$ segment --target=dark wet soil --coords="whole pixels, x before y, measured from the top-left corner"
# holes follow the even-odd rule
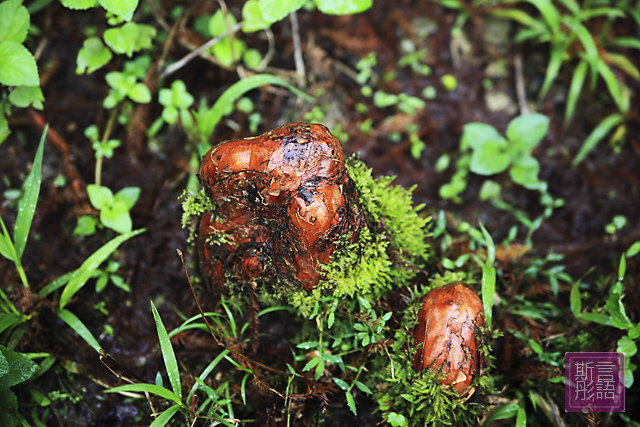
[[[482,221],[497,242],[506,237],[515,217],[477,199],[482,179],[473,177],[461,203],[441,201],[437,189],[449,180],[452,172],[436,173],[433,166],[443,153],[456,154],[464,123],[483,121],[503,132],[514,114],[488,110],[484,96],[485,67],[498,59],[505,59],[506,75],[494,79],[494,85],[515,101],[514,56],[522,55],[528,100],[535,101],[546,63],[546,47],[508,45],[498,52],[482,40],[487,29],[482,16],[477,16],[464,28],[471,50],[460,62],[452,58],[451,29],[457,15],[431,3],[407,1],[375,2],[374,8],[357,16],[337,17],[307,12],[299,12],[308,94],[323,89],[318,101],[327,107],[324,123],[332,129],[339,125],[349,138],[343,142],[346,155],[356,153],[377,175],[397,175],[397,183],[406,187],[416,185],[414,202],[426,204],[425,212],[435,214],[442,209],[473,224]],[[155,301],[169,330],[181,323],[173,308],[190,316],[197,312],[176,249],[182,250],[191,261],[186,230],[181,229],[180,195],[195,171],[189,167],[190,151],[185,134],[178,128],[164,128],[156,151],[148,147],[144,131],[162,110],[156,102],[130,112],[131,126],[116,126],[112,136],[124,142],[104,164],[102,183],[115,190],[128,186],[140,186],[142,195],[132,211],[134,227],[148,230],[122,245],[115,257],[123,264],[120,273],[132,289],[128,294],[111,285],[101,293],[94,292],[92,281],[77,295],[69,307],[89,327],[112,358],[141,379],[151,382],[164,367],[148,300]],[[31,18],[42,33],[31,42],[47,41],[39,61],[46,104],[40,115],[59,135],[58,144],[46,143],[41,194],[23,263],[34,290],[77,267],[112,235],[108,230],[86,238],[72,235],[78,216],[92,212],[84,188],[93,181],[95,158],[83,130],[92,123],[104,130],[109,113],[100,106],[109,89],[103,80],[106,71],[121,69],[124,57],[110,62],[108,69],[89,75],[75,75],[76,57],[88,26],[106,29],[102,11],[71,12],[56,2]],[[627,123],[627,139],[616,154],[604,141],[575,169],[569,164],[592,127],[616,108],[602,96],[580,105],[570,127],[564,130],[562,96],[571,75],[561,75],[551,93],[538,106],[538,111],[551,118],[551,131],[534,153],[541,164],[540,178],[549,183],[549,194],[566,201],[533,235],[533,251],[542,256],[551,250],[564,255],[569,274],[575,277],[613,274],[620,254],[640,237],[640,118],[632,112]],[[28,334],[21,341],[22,352],[50,352],[62,361],[33,385],[44,393],[61,388],[82,396],[80,402],[55,404],[60,410],[51,414],[50,425],[148,425],[148,407],[118,395],[104,394],[104,386],[120,383],[100,362],[94,351],[54,315],[49,302],[42,302]],[[414,116],[401,115],[391,108],[377,110],[345,69],[355,70],[355,64],[373,50],[379,61],[374,70],[384,91],[419,96],[424,86],[440,87],[440,76],[451,73],[459,83],[453,92],[440,91]],[[42,130],[33,114],[20,109],[9,118],[13,134],[0,147],[0,191],[21,188]],[[184,79],[191,94],[211,104],[238,76],[197,58],[162,84],[167,88],[173,79]],[[312,108],[284,90],[260,89],[250,93],[263,117],[259,133],[286,122],[303,121],[303,114]],[[406,68],[397,70],[396,78],[384,83],[382,76],[396,68],[402,38],[409,38],[427,49],[432,75],[419,77]],[[187,366],[212,359],[220,350],[206,335],[190,335],[174,342],[178,358]],[[534,218],[542,212],[537,193],[510,184],[507,176],[499,176],[505,200]],[[284,70],[295,70],[289,24],[287,20],[274,26],[276,53],[271,65]],[[247,116],[236,112],[217,127],[213,142],[250,135]],[[389,132],[405,130],[412,123],[426,146],[419,161],[412,157],[406,132],[400,142],[391,142]],[[332,425],[376,424],[375,416],[363,416],[358,420],[338,409]],[[415,17],[429,17],[437,25],[425,42],[417,37]],[[11,262],[0,258],[0,283],[20,282]],[[15,205],[1,195],[0,214],[7,225],[15,221]],[[616,214],[627,217],[627,226],[614,237],[604,231]],[[255,405],[267,415],[277,412],[273,400],[255,393]],[[273,341],[263,345],[276,361],[288,348]],[[175,61],[189,52],[176,43],[168,47],[168,57]],[[213,13],[213,3],[195,1],[193,14]],[[255,34],[245,38],[248,44],[264,51],[267,44]],[[640,307],[636,288],[624,299],[628,307]],[[313,426],[320,402],[304,412]],[[373,133],[362,133],[359,127],[367,119],[373,120]],[[67,177],[65,186],[52,185],[58,174]],[[632,259],[628,264],[628,274],[639,274]],[[632,98],[632,111],[640,111],[637,95]],[[637,81],[626,81],[636,94],[640,88]],[[357,102],[369,107],[366,113],[356,112]],[[230,8],[239,17],[240,6],[229,1]],[[34,302],[21,298],[24,308]],[[154,24],[152,15],[140,19]],[[28,389],[17,390],[28,399]],[[105,313],[93,308],[100,303]],[[527,232],[521,225],[520,237]]]

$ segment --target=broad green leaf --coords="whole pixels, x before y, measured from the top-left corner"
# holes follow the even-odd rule
[[[463,134],[461,140],[461,147],[463,150],[469,148],[477,149],[483,146],[485,143],[498,141],[503,139],[499,132],[492,126],[484,123],[475,122],[464,125],[463,130]]]
[[[514,160],[509,172],[512,180],[516,183],[524,186],[529,189],[537,189],[541,183],[538,178],[538,175],[540,168],[539,162],[534,157],[527,155],[528,156],[523,156]]]
[[[636,242],[632,244],[626,252],[626,257],[629,258],[633,257],[639,253],[640,253],[640,241],[636,241]]]
[[[128,97],[135,102],[143,104],[149,103],[151,100],[151,93],[148,87],[143,83],[136,83],[128,92]]]
[[[315,357],[305,364],[305,365],[302,370],[304,373],[304,371],[308,371],[312,369],[317,366],[322,359],[320,358],[322,357]]]
[[[0,377],[0,390],[8,388],[25,381],[30,378],[40,369],[38,365],[32,361],[29,357],[22,353],[19,353],[9,349],[2,345],[0,345],[0,352],[5,360],[6,360],[8,372],[1,376]]]
[[[246,33],[254,32],[268,28],[271,24],[263,19],[259,0],[248,0],[244,5],[242,11],[242,30]]]
[[[500,141],[488,141],[479,148],[474,150],[471,159],[470,170],[477,174],[487,176],[503,172],[508,168],[511,161],[510,156],[503,151],[504,144]]]
[[[151,394],[155,395],[173,402],[182,406],[181,397],[176,394],[170,390],[158,385],[154,384],[140,383],[134,384],[128,384],[120,386],[105,390],[105,392],[109,393],[128,392],[135,392],[142,393],[147,392]]]
[[[24,184],[24,195],[18,205],[18,213],[14,230],[14,239],[15,251],[19,261],[21,259],[25,248],[32,222],[39,195],[41,183],[41,171],[43,152],[45,139],[48,129],[48,124],[44,130],[39,143],[34,160],[32,169]]]
[[[161,351],[169,379],[174,392],[181,400],[182,394],[181,383],[177,360],[168,334],[159,314],[153,302],[151,302],[151,306],[160,344]]]
[[[515,144],[519,150],[526,151],[530,151],[534,149],[544,137],[547,133],[549,124],[549,118],[539,113],[522,115],[515,118],[510,122],[507,128],[506,133],[507,138],[511,144]]]
[[[136,8],[138,4],[138,0],[99,0],[100,5],[109,12],[121,17],[126,21],[130,21]]]
[[[230,66],[241,58],[243,53],[246,48],[246,44],[241,40],[236,37],[233,41],[233,49],[231,48],[232,44],[231,40],[229,38],[225,38],[212,47],[212,53],[223,65]]]
[[[98,0],[60,0],[61,3],[66,7],[70,9],[77,10],[85,10],[94,7],[98,5]]]
[[[619,113],[613,113],[602,120],[588,136],[583,143],[579,151],[572,162],[572,167],[577,166],[596,146],[614,127],[624,122],[624,116]]]
[[[90,202],[95,209],[102,210],[110,208],[113,204],[114,198],[112,191],[108,187],[104,186],[100,186],[95,184],[88,184],[87,187],[87,191],[89,198]]]
[[[22,108],[26,108],[30,106],[38,110],[42,110],[43,106],[44,96],[39,86],[19,86],[14,88],[9,95],[9,101],[15,106]]]
[[[133,225],[129,211],[125,209],[122,202],[117,202],[112,206],[100,211],[100,220],[103,225],[119,233],[126,233],[131,231]]]
[[[57,315],[66,323],[88,343],[95,351],[99,353],[101,349],[101,347],[93,335],[80,319],[77,318],[74,314],[67,310],[60,310]]]
[[[283,86],[295,94],[308,101],[312,101],[314,98],[306,94],[278,77],[268,74],[258,74],[243,79],[229,87],[218,99],[209,110],[205,107],[194,113],[202,139],[206,141],[212,135],[215,128],[223,116],[227,114],[227,109],[231,105],[247,92],[258,87],[266,85],[276,85]],[[201,156],[205,154],[208,148],[202,150]]]
[[[367,394],[373,394],[372,390],[367,386],[363,383],[359,381],[356,381],[355,384],[358,389]]]
[[[564,124],[565,128],[569,123],[573,115],[577,101],[582,91],[584,85],[584,81],[586,77],[588,63],[583,59],[577,66],[574,72],[568,92],[565,114]]]
[[[486,418],[485,422],[496,420],[508,419],[516,416],[519,406],[517,403],[509,403],[500,407],[494,411],[490,413],[488,417]]]
[[[150,427],[162,427],[166,425],[181,407],[181,406],[176,404],[170,407],[159,414],[149,426]]]
[[[39,80],[36,62],[33,56],[26,47],[19,43],[11,41],[0,42],[0,83],[9,86],[39,86]]]
[[[618,342],[616,351],[623,353],[627,357],[634,357],[637,352],[637,346],[635,342],[630,337],[626,335],[621,337]]]
[[[371,8],[374,0],[314,0],[314,2],[320,11],[326,14],[341,15],[353,14],[362,12]]]
[[[0,313],[0,334],[6,330],[11,329],[16,326],[20,324],[25,320],[23,316],[13,313]]]
[[[280,21],[291,13],[295,12],[303,6],[306,0],[259,0],[260,8],[263,20],[271,24]]]
[[[112,57],[112,53],[103,43],[98,37],[90,37],[84,41],[83,46],[78,53],[76,74],[81,74],[85,72],[90,74],[108,63]]]
[[[134,230],[134,231],[119,235],[104,245],[91,255],[78,269],[78,274],[71,278],[65,287],[60,297],[59,306],[62,311],[73,297],[86,283],[96,270],[118,247],[122,243],[130,238],[139,234],[145,231],[144,229]]]
[[[139,197],[140,193],[140,187],[125,187],[120,190],[116,193],[114,197],[114,201],[122,201],[124,209],[128,211],[132,209]]]
[[[10,0],[0,3],[0,42],[9,41],[19,43],[23,43],[26,39],[30,23],[30,16],[28,10],[22,4],[22,0]]]

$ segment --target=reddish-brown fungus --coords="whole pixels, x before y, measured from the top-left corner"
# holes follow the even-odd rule
[[[353,181],[348,177],[341,145],[323,125],[294,123],[281,126],[260,136],[224,142],[211,149],[203,158],[199,177],[207,195],[216,204],[216,210],[204,214],[200,223],[198,245],[205,276],[212,286],[221,285],[229,275],[241,280],[278,279],[310,290],[320,281],[319,263],[327,263],[339,236],[349,233],[356,239],[358,229],[364,225]]]
[[[441,370],[447,376],[440,380],[442,384],[453,386],[462,396],[478,372],[481,361],[478,352],[478,345],[477,328],[484,326],[484,313],[482,303],[473,290],[461,283],[452,283],[434,289],[422,298],[423,305],[418,314],[418,323],[414,330],[414,337],[416,344],[423,344],[414,355],[414,370],[418,372],[428,368],[437,371]]]

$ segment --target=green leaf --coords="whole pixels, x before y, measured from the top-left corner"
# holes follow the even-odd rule
[[[370,388],[363,383],[359,381],[356,381],[355,384],[358,389],[367,394],[373,394],[373,393]]]
[[[259,0],[259,3],[262,17],[269,25],[283,19],[291,13],[295,12],[303,6],[306,0]]]
[[[627,357],[634,357],[637,352],[637,346],[634,340],[632,340],[629,336],[625,335],[626,336],[621,337],[618,342],[616,351],[623,353]]]
[[[636,241],[636,242],[632,244],[626,252],[626,257],[629,258],[633,257],[639,253],[640,253],[640,241]]]
[[[620,54],[609,52],[607,58],[610,63],[616,66],[623,71],[636,80],[640,80],[640,72],[636,66],[631,62],[627,56]]]
[[[115,15],[119,16],[126,21],[130,21],[136,8],[138,4],[138,0],[99,0],[100,5],[109,12],[113,13]]]
[[[183,406],[180,396],[164,387],[155,384],[139,383],[134,384],[129,384],[120,386],[105,390],[108,393],[131,392],[135,392],[142,393],[147,392],[168,400],[173,402],[181,406]]]
[[[612,288],[609,296],[605,305],[605,308],[611,316],[611,321],[614,326],[620,329],[628,329],[634,326],[633,325],[627,315],[622,300],[622,284],[618,281]]]
[[[348,391],[350,388],[347,382],[339,378],[334,377],[333,380],[342,390]]]
[[[624,122],[624,116],[619,113],[613,113],[601,121],[585,140],[579,151],[572,162],[572,167],[577,166],[595,147],[613,128],[623,122]]]
[[[355,401],[352,394],[348,391],[345,392],[345,393],[348,406],[351,411],[354,415],[357,415],[357,410],[356,406]]]
[[[281,79],[270,74],[258,74],[243,79],[229,87],[218,99],[210,109],[205,107],[200,109],[195,115],[199,131],[203,140],[208,140],[217,125],[223,116],[227,114],[228,106],[232,105],[242,96],[247,92],[258,87],[266,85],[276,85],[283,86],[295,94],[308,101],[312,101],[314,98],[308,95]],[[204,155],[208,148],[199,154]]]
[[[509,403],[500,407],[496,410],[490,413],[485,422],[496,420],[508,419],[516,416],[519,406],[517,403]]]
[[[540,12],[545,22],[549,27],[554,35],[560,32],[560,15],[556,7],[551,0],[526,0],[530,3],[536,7]]]
[[[157,33],[156,29],[148,25],[128,22],[120,27],[107,29],[103,36],[106,44],[115,52],[121,54],[126,54],[129,58],[135,52],[145,49],[151,48],[153,39]]]
[[[635,37],[619,37],[613,40],[613,44],[617,46],[629,48],[632,48],[640,50],[640,39],[639,39]]]
[[[131,231],[133,224],[128,210],[124,209],[122,202],[115,203],[112,207],[104,209],[100,211],[100,220],[103,225],[119,233],[126,233]]]
[[[488,124],[475,122],[464,125],[461,141],[461,148],[464,150],[468,148],[478,149],[488,142],[500,141],[499,140],[503,139],[499,132],[492,126]]]
[[[166,329],[154,304],[151,301],[151,306],[157,330],[161,351],[167,372],[173,391],[181,400],[182,394],[181,384],[179,370],[176,357]]]
[[[573,115],[577,101],[582,91],[587,70],[587,61],[582,60],[577,66],[574,72],[571,83],[569,88],[565,114],[564,126],[566,127],[569,123]]]
[[[575,282],[572,286],[570,293],[570,308],[575,317],[579,317],[581,313],[582,309],[582,304],[579,286],[580,284],[579,282]]]
[[[139,234],[146,230],[140,229],[119,235],[104,245],[91,255],[78,269],[78,273],[71,278],[65,287],[60,297],[59,306],[61,311],[66,306],[73,297],[86,283],[96,270],[118,247],[122,243],[130,238]]]
[[[470,170],[477,174],[487,176],[503,172],[508,168],[511,161],[510,156],[503,151],[504,144],[502,140],[492,141],[486,141],[481,147],[474,150],[471,159]]]
[[[151,93],[148,87],[143,83],[136,83],[128,92],[127,96],[135,102],[143,104],[149,103],[151,100]]]
[[[262,16],[260,3],[259,0],[248,0],[244,5],[242,11],[242,30],[246,33],[254,32],[268,28],[270,25],[270,23],[264,20]]]
[[[585,50],[586,55],[586,59],[594,71],[597,69],[597,64],[599,59],[598,50],[593,37],[589,31],[575,18],[568,18],[563,20],[563,24],[567,25],[579,38]]]
[[[29,357],[22,353],[19,353],[9,349],[2,345],[0,345],[0,353],[6,362],[5,368],[7,372],[3,375],[0,376],[0,390],[8,388],[25,381],[32,377],[40,368],[37,364],[32,361]]]
[[[109,188],[105,186],[101,186],[94,184],[88,184],[87,187],[87,191],[89,198],[90,202],[95,209],[102,210],[107,209],[112,206],[114,201],[114,197],[112,192]]]
[[[10,0],[0,3],[0,42],[9,41],[19,43],[23,43],[26,39],[30,23],[30,16],[27,8],[23,6],[21,0]]]
[[[549,124],[549,118],[539,113],[532,113],[534,114],[523,115],[516,117],[510,122],[506,131],[506,135],[510,143],[513,144],[520,150],[529,152],[535,148],[547,133]]]
[[[615,75],[608,65],[603,60],[599,59],[596,66],[598,72],[602,77],[606,84],[610,94],[616,103],[620,111],[624,113],[628,112],[629,108],[629,97],[628,90],[623,89],[624,85],[620,83]]]
[[[303,372],[308,371],[312,369],[318,365],[318,363],[323,359],[320,357],[315,357],[305,364],[305,365],[302,370]]]
[[[485,265],[482,270],[482,298],[483,306],[487,328],[491,329],[492,321],[492,311],[495,293],[496,275],[495,267]]]
[[[139,197],[141,191],[139,187],[125,187],[120,190],[115,194],[114,199],[114,203],[118,201],[123,203],[123,207],[126,211],[130,211],[137,201]]]
[[[7,138],[10,133],[10,130],[8,126],[8,122],[6,118],[2,112],[0,112],[0,145],[1,145],[3,141]]]
[[[60,310],[57,315],[66,323],[77,333],[95,350],[99,353],[101,349],[101,347],[93,335],[80,319],[77,318],[74,314],[67,310]]]
[[[84,41],[83,46],[80,50],[77,57],[77,66],[76,73],[79,74],[86,72],[90,74],[108,63],[112,57],[112,53],[103,43],[98,37],[90,37]]]
[[[39,86],[39,80],[36,62],[33,56],[26,47],[19,43],[11,41],[0,42],[0,83],[9,86]]]
[[[542,100],[557,77],[563,61],[563,58],[568,47],[568,42],[562,43],[552,42],[550,48],[550,59],[545,74],[545,78],[539,95],[539,99]]]
[[[362,12],[371,8],[374,0],[314,0],[314,2],[320,11],[326,14],[341,15],[353,14]]]
[[[61,3],[66,7],[73,10],[85,10],[94,7],[98,5],[98,0],[60,0]]]
[[[166,425],[181,407],[181,406],[176,404],[170,407],[158,415],[154,420],[148,427],[162,427]]]
[[[38,110],[42,110],[43,106],[44,96],[39,86],[19,86],[14,88],[9,95],[9,101],[15,106],[21,108],[26,108],[30,106]]]
[[[15,251],[19,261],[21,259],[25,248],[32,222],[39,195],[41,183],[41,171],[43,152],[45,139],[48,129],[48,124],[44,130],[39,143],[34,160],[32,169],[24,184],[24,195],[18,205],[18,213],[14,230],[14,239]]]
[[[533,190],[537,189],[541,183],[538,178],[538,175],[540,168],[539,162],[534,157],[527,155],[528,156],[523,156],[514,160],[509,172],[512,180],[516,183]]]

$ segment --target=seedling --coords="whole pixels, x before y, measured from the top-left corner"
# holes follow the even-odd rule
[[[103,225],[119,233],[129,233],[132,229],[132,222],[130,212],[138,199],[140,192],[140,187],[126,187],[120,190],[114,195],[112,191],[108,187],[91,184],[87,186],[87,190],[92,206],[100,211],[100,220]]]

